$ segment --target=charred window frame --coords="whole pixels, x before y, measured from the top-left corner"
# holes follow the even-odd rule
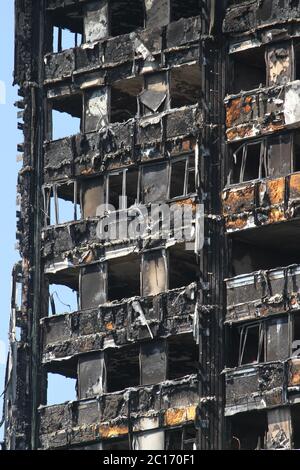
[[[195,64],[191,65],[182,65],[179,67],[172,68],[169,73],[169,96],[170,104],[169,108],[173,109],[182,107],[195,105],[201,102],[202,90],[202,83],[201,68],[199,64]]]
[[[262,138],[262,140],[244,143],[234,151],[232,151],[232,166],[228,178],[228,185],[233,184],[237,184],[253,180],[260,179],[268,175],[267,162],[267,151],[266,140]]]
[[[43,284],[44,294],[41,299],[47,298],[46,302],[48,305],[48,316],[66,313],[70,313],[73,311],[78,311],[80,307],[79,288],[79,277],[80,273],[78,269],[69,269],[71,268],[52,274],[48,274],[44,276],[44,282]]]
[[[117,80],[112,83],[110,87],[109,106],[109,123],[123,123],[135,118],[139,113],[139,96],[143,88],[143,77],[138,75],[137,76],[125,79]]]
[[[80,220],[81,216],[80,203],[80,198],[78,188],[78,182],[75,180],[67,183],[55,184],[48,186],[44,186],[43,190],[44,212],[44,225],[46,226],[57,225],[68,222]],[[73,214],[68,217],[66,210],[66,206],[63,207],[64,203],[68,203],[73,205]],[[65,216],[62,216],[63,212],[65,212]],[[72,208],[69,205],[68,210]]]
[[[58,140],[71,135],[77,134],[83,131],[84,114],[83,97],[83,93],[64,93],[58,90],[58,94],[54,97],[48,98],[47,107],[47,119],[46,140]],[[64,132],[61,136],[61,123],[56,123],[58,120],[58,113],[62,113],[64,116]],[[52,93],[51,90],[48,95]]]
[[[111,172],[105,176],[105,201],[107,209],[111,211],[113,208],[117,211],[126,210],[139,202],[140,186],[140,171],[136,168],[132,169],[128,168],[124,168],[124,169]]]
[[[227,185],[234,184],[239,184],[244,182],[251,181],[268,177],[279,177],[283,175],[287,175],[299,168],[299,145],[298,133],[287,132],[278,135],[270,136],[257,140],[246,142],[239,146],[234,151],[234,147],[229,150],[232,156],[228,178]]]
[[[196,436],[197,432],[194,425],[184,425],[184,426],[172,428],[173,429],[166,429],[165,434],[165,450],[194,450],[196,443]]]
[[[195,180],[196,176],[195,163],[195,155],[191,154],[183,157],[178,157],[170,160],[169,179],[169,191],[168,195],[169,199],[179,199],[196,193],[196,184]]]
[[[239,355],[238,362],[238,366],[249,364],[256,364],[266,361],[266,343],[265,338],[266,334],[265,323],[262,322],[240,327]]]
[[[239,94],[243,91],[255,90],[262,86],[266,86],[267,78],[267,67],[265,53],[266,50],[264,46],[251,48],[237,52],[230,54],[230,67],[231,79],[228,81],[229,85],[228,94]]]

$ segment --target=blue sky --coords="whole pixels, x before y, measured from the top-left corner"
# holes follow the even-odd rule
[[[16,163],[17,147],[17,143],[22,141],[22,135],[17,129],[17,110],[13,105],[17,98],[17,90],[12,87],[13,75],[13,63],[14,21],[13,17],[14,9],[13,0],[2,0],[1,4],[0,51],[1,64],[0,71],[0,81],[5,84],[6,92],[5,105],[1,98],[0,111],[0,121],[2,173],[0,188],[1,225],[0,232],[0,336],[0,346],[2,354],[0,354],[0,389],[2,394],[4,386],[4,380],[5,366],[3,359],[3,341],[7,352],[7,340],[8,322],[10,310],[11,278],[11,272],[13,265],[18,259],[18,253],[15,249],[15,238],[16,195],[17,173],[21,163]],[[2,413],[2,402],[0,402],[0,413]],[[2,437],[2,429],[0,435]]]
[[[13,105],[18,98],[17,87],[12,87],[13,77],[14,43],[14,0],[1,0],[0,31],[0,82],[5,84],[6,92],[5,104],[1,98],[0,110],[1,126],[0,125],[1,143],[2,176],[0,187],[1,224],[0,235],[0,352],[0,396],[3,391],[4,385],[5,364],[3,360],[3,344],[5,344],[5,357],[7,352],[8,324],[10,309],[11,283],[11,272],[13,265],[19,258],[18,252],[15,248],[16,242],[15,238],[16,226],[16,194],[17,174],[22,164],[16,162],[17,150],[17,144],[23,141],[21,132],[17,130],[17,109]],[[57,376],[50,381],[49,403],[61,402],[69,398],[74,398],[74,383],[62,377]],[[2,414],[2,402],[0,397],[0,417]],[[0,429],[0,439],[2,441],[3,429]],[[68,134],[69,130],[65,129],[64,135]],[[63,120],[61,115],[61,125]]]

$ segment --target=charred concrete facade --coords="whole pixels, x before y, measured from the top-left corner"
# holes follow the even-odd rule
[[[24,163],[17,182],[21,206],[18,215],[18,236],[22,260],[14,269],[9,353],[5,393],[5,449],[185,449],[222,447],[223,394],[222,359],[223,278],[219,258],[223,228],[220,213],[220,169],[225,111],[221,100],[224,64],[220,34],[222,11],[213,1],[144,0],[40,1],[38,9],[32,0],[16,0],[15,82],[19,87],[19,127],[24,131],[24,142],[18,146]],[[163,204],[171,208],[188,207],[192,216],[187,229],[196,234],[189,246],[175,237],[176,219],[162,237],[128,232],[111,238],[99,237],[99,222],[113,214],[121,220],[143,207],[150,212],[155,204]],[[48,380],[51,373],[76,380],[76,400],[52,405],[47,403]],[[64,113],[65,122],[79,123],[76,133],[57,136],[56,112]],[[75,292],[77,307],[70,312],[60,288]],[[200,242],[200,204],[204,206],[204,247]],[[105,212],[98,210],[104,204]]]
[[[5,392],[6,449],[222,449],[300,448],[300,361],[297,354],[300,339],[299,306],[300,253],[298,248],[300,193],[300,2],[293,0],[234,1],[162,0],[41,0],[37,10],[32,0],[16,1],[16,35],[15,80],[19,87],[19,126],[24,132],[24,142],[18,147],[24,162],[18,181],[20,207],[17,233],[22,261],[14,268],[9,354]],[[145,232],[139,234],[127,232],[112,238],[99,237],[98,226],[101,221],[128,218],[143,205],[150,214],[155,204],[165,204],[171,209],[189,207],[192,217],[188,229],[197,235],[189,246],[175,238],[175,223],[158,239]],[[47,386],[49,373],[76,379],[76,400],[47,406]],[[62,306],[55,289],[61,286],[75,292],[77,307],[71,311]],[[56,119],[58,111],[79,127],[74,134],[60,136]],[[17,286],[23,291],[18,303]]]
[[[300,3],[286,0],[282,1],[265,1],[235,2],[227,9],[223,25],[223,31],[228,41],[229,56],[227,60],[227,94],[225,98],[227,151],[225,174],[226,183],[222,195],[223,214],[230,261],[226,280],[227,302],[225,343],[226,355],[224,374],[226,399],[225,408],[228,435],[231,439],[231,447],[238,449],[286,449],[299,448],[299,306],[298,302],[299,292],[299,251],[297,241],[299,234],[299,153],[298,147],[299,121],[297,114],[299,98],[299,21]]]

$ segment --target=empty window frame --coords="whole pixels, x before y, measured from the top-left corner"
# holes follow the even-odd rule
[[[167,379],[167,365],[168,349],[166,340],[152,340],[154,341],[142,343],[140,347],[140,385],[148,385],[155,384],[163,382]]]
[[[49,284],[49,316],[73,312],[79,310],[78,305],[79,304],[78,293],[74,286],[67,285],[56,283],[58,284]]]
[[[199,102],[201,98],[201,71],[198,63],[197,65],[193,65],[177,67],[173,68],[170,73],[170,90],[171,108],[180,108],[180,107],[193,105]]]
[[[229,176],[229,181],[233,184],[235,184],[262,178],[267,177],[267,150],[265,140],[264,140],[245,143],[236,149],[233,153],[233,161],[232,163],[233,167]]]
[[[168,249],[168,265],[169,285],[169,289],[174,289],[186,286],[198,280],[200,274],[200,270],[195,253],[190,251],[187,251],[184,243],[178,244]],[[177,268],[180,266],[180,269]]]
[[[255,324],[245,325],[240,328],[239,356],[238,366],[246,364],[256,364],[260,362],[265,362],[266,358],[266,353],[265,348],[266,344],[265,339],[265,326],[263,322]]]
[[[168,181],[169,169],[167,161],[160,163],[145,165],[142,168],[141,182],[142,194],[142,202],[145,204],[164,202],[168,199]]]
[[[259,450],[265,448],[266,438],[268,427],[267,413],[265,411],[261,412],[253,411],[249,413],[243,413],[237,414],[230,419],[231,427],[231,439],[230,448],[233,450]]]
[[[109,9],[110,31],[110,35],[114,37],[117,36],[130,33],[140,28],[144,28],[145,17],[144,8],[144,0],[113,0],[109,2]]]
[[[169,199],[180,198],[195,194],[196,190],[195,179],[195,158],[194,154],[172,159],[168,162],[156,163],[155,165],[151,164],[143,166],[141,172],[141,187],[144,204],[153,203],[165,202]]]
[[[172,380],[179,379],[185,376],[199,373],[199,347],[191,334],[186,334],[184,335],[178,335],[168,339],[167,368],[167,379]]]
[[[65,28],[53,26],[53,52],[58,53],[64,50],[76,47],[81,45],[83,36],[82,37],[82,33],[73,32],[70,30]]]
[[[195,193],[195,158],[194,154],[186,157],[181,157],[170,161],[170,174],[169,197],[170,199],[183,197]]]
[[[136,169],[129,169],[127,168],[122,170],[109,173],[106,177],[106,192],[105,190],[106,198],[106,204],[109,210],[113,211],[117,211],[122,210],[129,208],[138,202],[139,186],[139,171]]]
[[[107,381],[107,392],[109,393],[123,390],[127,388],[139,386],[140,382],[139,355],[139,345],[135,345],[129,347],[120,349],[114,348],[107,351],[106,359]]]
[[[294,155],[295,164],[293,164],[293,152],[296,156],[297,144],[297,135],[294,139],[294,148],[293,145],[293,137],[291,133],[284,133],[277,136],[268,137],[257,141],[248,142],[243,144],[233,151],[232,166],[229,176],[229,183],[235,184],[267,177],[279,177],[283,175],[287,175],[292,172],[297,160]]]
[[[48,11],[47,15],[48,23],[48,27],[50,28],[49,35],[46,35],[46,41],[52,39],[52,44],[49,44],[48,48],[49,52],[60,52],[63,50],[75,47],[82,43],[84,26],[83,25],[83,15],[81,7],[72,8],[60,8],[54,11]]]
[[[258,48],[252,48],[231,55],[232,63],[232,78],[230,82],[231,86],[229,93],[239,93],[242,91],[254,90],[262,86],[266,86],[266,74],[265,47],[260,47]]]
[[[61,96],[48,102],[48,136],[49,140],[57,140],[68,136],[77,134],[81,132],[82,126],[83,102],[82,94],[75,94],[62,97]]]
[[[140,257],[134,254],[132,254],[119,258],[111,259],[107,261],[108,269],[108,301],[120,300],[137,296],[140,296]]]
[[[110,123],[122,123],[134,118],[138,112],[138,98],[143,88],[143,81],[142,77],[138,76],[133,78],[117,81],[112,84],[110,91]]]
[[[66,402],[71,401],[75,401],[77,398],[77,394],[76,389],[77,385],[77,381],[75,377],[65,376],[61,374],[55,373],[47,373],[47,405],[49,406]]]
[[[44,203],[44,210],[45,226],[62,224],[67,222],[79,220],[81,217],[80,200],[77,182],[76,181],[66,184],[55,184],[49,187],[45,186],[43,191]]]
[[[178,428],[166,429],[165,434],[165,450],[194,450],[196,445],[196,429],[194,425],[186,425]]]

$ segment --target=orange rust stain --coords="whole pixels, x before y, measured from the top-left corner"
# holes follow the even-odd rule
[[[284,202],[285,186],[285,178],[278,178],[280,179],[268,180],[266,182],[267,191],[269,199],[271,205],[279,204]]]
[[[251,95],[246,97],[242,97],[236,98],[230,101],[230,102],[226,107],[227,112],[226,113],[226,123],[227,127],[232,127],[236,121],[237,121],[241,114],[249,114],[252,110],[252,99]]]
[[[227,190],[223,192],[223,213],[226,217],[226,215],[232,215],[236,213],[252,210],[254,203],[254,185],[249,185],[248,187],[244,187],[240,189],[236,190]]]
[[[270,223],[274,223],[279,222],[285,220],[284,211],[281,209],[274,208],[270,209],[268,216],[268,222]]]
[[[240,230],[244,228],[247,224],[247,218],[243,217],[241,217],[234,220],[230,219],[228,219],[226,221],[226,228],[229,230]]]
[[[173,408],[166,410],[164,417],[164,424],[167,426],[171,426],[178,425],[185,422],[195,420],[196,414],[196,409],[197,409],[196,405],[194,405],[184,408]]]
[[[251,124],[247,125],[239,126],[233,129],[231,129],[226,132],[227,138],[229,141],[233,141],[237,139],[241,139],[254,136],[256,133]]]
[[[188,206],[192,206],[193,213],[196,209],[196,203],[193,199],[189,198],[190,199],[179,200],[173,203],[171,206],[174,204],[177,206],[182,206],[180,207]]]
[[[294,197],[300,196],[300,173],[295,173],[290,176],[290,191]]]
[[[107,439],[128,434],[128,426],[122,425],[116,426],[118,425],[100,425],[99,430],[100,435],[102,439]]]
[[[109,322],[105,324],[105,328],[110,331],[114,329],[114,324],[111,322]]]
[[[300,361],[293,359],[291,365],[290,370],[289,385],[292,386],[300,385]]]

